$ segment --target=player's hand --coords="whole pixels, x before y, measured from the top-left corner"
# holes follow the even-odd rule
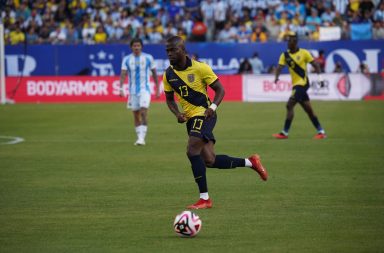
[[[206,109],[204,114],[206,119],[208,119],[214,116],[215,113],[213,109],[209,108]]]
[[[123,88],[121,86],[119,94],[120,97],[124,97],[125,96]]]
[[[177,116],[178,123],[183,123],[187,121],[187,118],[184,113],[178,113]]]

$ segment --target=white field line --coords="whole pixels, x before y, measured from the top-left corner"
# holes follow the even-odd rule
[[[0,145],[8,145],[17,144],[25,141],[24,139],[20,137],[6,136],[0,136]],[[5,142],[4,140],[5,138]]]

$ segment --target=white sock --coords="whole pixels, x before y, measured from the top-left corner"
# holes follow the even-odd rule
[[[200,193],[200,199],[208,200],[209,198],[208,192],[204,192],[206,193]]]
[[[141,131],[141,126],[137,126],[136,128],[135,126],[136,135],[137,133],[137,138],[140,139]]]
[[[145,139],[148,127],[146,126],[148,125],[141,125],[141,136],[143,140]]]
[[[252,167],[252,164],[249,159],[245,158],[245,167]]]
[[[326,134],[325,133],[324,129],[320,129],[322,130],[318,130],[318,133],[322,134]]]
[[[280,132],[284,134],[284,135],[288,136],[288,132],[287,132],[283,130]]]

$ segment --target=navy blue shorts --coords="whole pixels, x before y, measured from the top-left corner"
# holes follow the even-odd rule
[[[208,119],[207,119],[203,116],[199,116],[193,117],[188,120],[186,124],[188,135],[198,137],[206,141],[206,142],[211,141],[216,142],[215,138],[213,134],[213,130],[215,126],[217,119],[216,113],[214,116]]]
[[[308,95],[307,92],[309,85],[301,86],[303,85],[297,85],[292,88],[292,93],[290,99],[293,99],[298,102],[303,102],[308,101],[310,100]]]

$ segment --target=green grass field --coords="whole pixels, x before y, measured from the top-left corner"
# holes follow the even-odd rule
[[[150,112],[150,125],[145,148],[133,146],[135,139],[131,112],[125,109],[125,104],[21,104],[0,106],[0,136],[20,136],[26,141],[13,145],[0,145],[0,252],[49,252],[281,252],[384,252],[384,103],[376,101],[366,102],[313,102],[314,107],[329,136],[327,140],[312,140],[315,130],[301,108],[297,107],[289,140],[273,140],[271,134],[281,130],[285,113],[284,103],[224,103],[219,109],[219,119],[215,131],[217,140],[216,153],[242,157],[258,152],[270,176],[268,182],[262,182],[256,173],[249,169],[223,170],[211,169],[207,172],[210,194],[214,202],[214,209],[196,211],[204,223],[200,234],[194,239],[178,238],[172,228],[174,216],[199,197],[185,152],[187,136],[184,125],[179,125],[163,103],[153,103]]]

